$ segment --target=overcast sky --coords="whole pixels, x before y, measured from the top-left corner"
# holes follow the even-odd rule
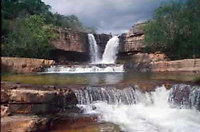
[[[166,2],[171,0],[43,0],[44,2],[52,7],[52,12],[58,12],[59,14],[66,15],[71,15],[73,14],[77,16],[83,24],[88,26],[97,28],[97,32],[102,33],[110,33],[110,32],[114,34],[126,32],[136,23],[144,21],[152,18],[153,12],[161,3]]]

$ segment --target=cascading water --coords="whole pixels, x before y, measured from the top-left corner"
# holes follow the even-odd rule
[[[93,34],[88,34],[89,43],[90,47],[90,53],[91,63],[93,64],[87,65],[80,65],[66,66],[62,65],[52,66],[46,69],[45,69],[44,73],[84,73],[115,73],[124,72],[124,68],[123,65],[118,65],[114,64],[117,57],[119,42],[119,38],[116,36],[112,37],[107,43],[105,50],[103,54],[102,60],[100,60],[98,45],[97,44],[95,38]]]
[[[101,60],[100,59],[99,49],[94,36],[93,34],[88,34],[89,45],[90,49],[90,55],[91,63],[97,63]]]
[[[116,36],[115,36],[111,38],[107,43],[103,54],[101,63],[106,64],[114,64],[117,57],[116,54],[117,56],[119,43],[119,38]]]
[[[123,65],[109,65],[103,66],[105,65],[100,66],[94,65],[78,65],[68,66],[58,65],[56,66],[52,66],[49,68],[45,69],[44,73],[68,73],[72,74],[87,73],[119,73],[124,72],[124,70]]]
[[[83,90],[76,90],[74,91],[79,103],[79,107],[83,109],[84,113],[89,114],[94,114],[99,115],[99,121],[107,122],[111,122],[115,124],[119,125],[122,131],[131,132],[198,132],[200,129],[200,113],[197,108],[200,108],[200,86],[192,86],[181,84],[175,85],[170,90],[166,90],[165,86],[159,87],[154,91],[148,93],[144,93],[139,90],[137,86],[133,87],[129,87],[121,90],[110,87],[105,88],[97,87],[89,87]],[[187,107],[175,107],[170,104],[174,104],[174,102],[177,98],[186,101],[187,99],[192,109],[190,109]],[[186,91],[182,90],[181,91],[182,87],[189,87],[192,89],[190,91]],[[186,103],[186,104],[179,102],[183,105],[189,105]],[[186,99],[185,95],[189,97]]]

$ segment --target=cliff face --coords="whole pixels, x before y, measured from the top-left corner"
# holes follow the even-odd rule
[[[99,47],[101,53],[103,53],[106,45],[108,41],[112,36],[113,35],[103,34],[94,34],[94,36]]]
[[[144,47],[143,43],[144,37],[144,32],[143,28],[145,24],[146,23],[139,23],[141,24],[137,24],[133,26],[132,27],[129,31],[130,32],[121,35],[120,38],[120,52],[141,52],[143,47]]]
[[[58,39],[55,40],[50,42],[50,44],[54,45],[56,48],[57,49],[65,51],[78,52],[87,52],[88,50],[88,44],[87,33],[82,32],[78,32],[67,29],[59,28],[57,29],[56,30],[56,31],[59,35]]]
[[[54,31],[57,32],[59,36],[57,39],[49,42],[51,45],[55,46],[56,49],[51,51],[50,54],[50,59],[52,59],[59,63],[78,62],[86,62],[90,60],[89,52],[89,48],[88,33],[84,32],[81,32],[73,31],[69,29],[68,29],[59,28]],[[110,39],[111,35],[103,34],[94,34],[96,41],[100,48],[100,52],[104,53],[103,52],[105,47],[108,40]]]
[[[51,51],[50,54],[50,59],[52,59],[59,63],[78,62],[87,62],[90,60],[89,51],[89,45],[88,36],[86,32],[81,32],[73,31],[69,29],[58,28],[58,29],[54,30],[58,33],[59,37],[56,40],[50,41],[50,44],[55,46],[56,49]],[[141,52],[144,46],[143,44],[144,36],[144,32],[143,27],[146,23],[142,23],[132,26],[132,27],[128,33],[125,33],[120,36],[119,57],[124,56],[129,56],[136,53]],[[94,34],[94,36],[99,47],[101,54],[103,54],[106,45],[108,41],[112,36],[107,34]]]

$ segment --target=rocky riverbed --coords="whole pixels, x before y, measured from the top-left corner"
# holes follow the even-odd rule
[[[67,132],[76,131],[98,131],[102,130],[109,131],[120,131],[119,126],[109,122],[100,122],[97,120],[97,116],[86,115],[82,113],[82,110],[77,107],[78,101],[74,90],[83,90],[88,88],[88,85],[70,85],[66,86],[62,85],[35,85],[25,84],[6,82],[1,82],[1,130],[6,132],[9,131],[53,131],[58,132],[63,131]],[[165,87],[169,89],[174,86],[177,82],[171,81],[147,81],[142,83],[140,82],[134,84],[102,85],[98,85],[94,87],[99,88],[108,88],[124,89],[137,86],[143,91],[141,92],[154,91],[157,86],[165,85]],[[184,96],[190,93],[188,91],[193,84],[189,83],[191,85],[186,85],[185,87],[177,85],[175,90],[173,92],[177,95],[172,101],[177,103],[189,96]],[[196,104],[197,109],[200,109],[200,104],[198,101]],[[199,100],[199,95],[196,100]]]

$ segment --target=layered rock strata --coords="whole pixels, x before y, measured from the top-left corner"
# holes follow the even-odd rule
[[[55,62],[54,60],[37,59],[29,58],[7,57],[1,57],[1,64],[2,72],[6,72],[9,71],[19,73],[28,73],[41,71],[43,68],[48,67],[56,63]]]

